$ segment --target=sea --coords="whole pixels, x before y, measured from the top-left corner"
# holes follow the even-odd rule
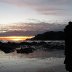
[[[27,54],[23,53],[25,54],[17,53],[16,51],[11,53],[9,53],[7,54],[2,51],[0,51],[0,72],[66,72],[64,62],[65,57],[64,54],[64,50],[65,42],[63,41],[28,41],[26,42],[31,42],[29,43],[34,42],[40,43],[41,42],[46,42],[47,45],[48,43],[48,48],[45,48],[42,43],[42,45],[35,46],[36,50],[31,53]]]

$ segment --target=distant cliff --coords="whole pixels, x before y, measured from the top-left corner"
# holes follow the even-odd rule
[[[44,32],[46,33],[36,35],[35,37],[30,40],[64,40],[64,32],[62,31],[50,31],[48,32]]]

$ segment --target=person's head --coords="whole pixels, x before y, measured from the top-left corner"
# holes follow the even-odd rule
[[[71,21],[67,24],[72,25],[72,22]]]

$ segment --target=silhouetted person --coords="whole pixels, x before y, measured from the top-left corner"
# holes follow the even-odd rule
[[[72,72],[72,22],[68,22],[70,23],[65,27],[64,31],[65,35],[65,59],[64,63],[67,71]]]

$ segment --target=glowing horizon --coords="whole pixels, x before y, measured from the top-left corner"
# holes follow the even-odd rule
[[[24,40],[29,39],[35,36],[8,36],[6,37],[0,37],[0,40],[5,41],[11,41],[15,42],[26,41]]]

